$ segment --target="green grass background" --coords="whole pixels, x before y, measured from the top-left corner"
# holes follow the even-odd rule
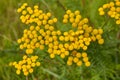
[[[117,38],[117,34],[119,34],[120,30],[119,25],[116,25],[114,19],[111,19],[107,17],[103,17],[99,16],[98,12],[98,8],[104,4],[114,0],[24,0],[0,0],[0,80],[26,80],[26,76],[25,78],[22,74],[20,76],[16,75],[15,70],[15,69],[8,66],[9,61],[17,61],[21,59],[24,52],[20,50],[19,51],[19,46],[16,41],[17,41],[17,39],[21,37],[26,25],[21,23],[19,19],[19,15],[16,11],[19,6],[23,4],[22,3],[26,2],[31,6],[35,5],[36,4],[40,6],[40,9],[44,10],[46,12],[50,11],[53,15],[59,19],[59,22],[62,22],[62,17],[65,12],[65,10],[70,9],[73,11],[78,10],[80,10],[83,17],[87,17],[89,19],[90,25],[95,27],[96,28],[102,27],[104,31],[104,32],[103,36],[105,40],[105,44],[100,46],[96,44],[91,45],[90,47],[96,47],[90,50],[92,54],[88,54],[90,58],[91,63],[91,67],[88,68],[83,66],[82,67],[78,67],[74,65],[72,66],[67,66],[65,62],[61,59],[58,56],[55,60],[51,60],[48,55],[44,54],[46,52],[37,50],[35,53],[40,55],[42,58],[40,59],[42,64],[42,66],[38,68],[36,68],[33,74],[29,75],[29,80],[120,80],[120,38]],[[64,30],[64,26],[61,25],[63,24],[58,23],[57,26],[59,26],[61,30]]]

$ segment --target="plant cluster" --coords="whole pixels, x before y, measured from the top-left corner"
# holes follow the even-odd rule
[[[67,10],[64,15],[63,18],[63,22],[62,20],[63,25],[65,25],[70,24],[70,28],[68,31],[64,31],[58,30],[57,31],[55,23],[57,23],[58,19],[51,16],[53,15],[49,12],[45,13],[41,10],[38,9],[40,8],[36,5],[32,8],[33,7],[29,7],[27,3],[25,3],[19,8],[18,8],[17,12],[21,14],[20,19],[22,22],[29,26],[29,28],[26,28],[23,33],[23,35],[19,40],[18,38],[18,42],[20,45],[20,49],[25,49],[27,55],[23,56],[23,60],[19,61],[18,63],[16,62],[10,63],[17,69],[15,73],[20,74],[21,69],[26,77],[28,74],[33,72],[33,67],[38,66],[40,66],[40,62],[36,62],[36,60],[40,57],[36,56],[32,56],[34,55],[34,50],[37,49],[43,50],[47,49],[48,55],[49,53],[50,58],[54,58],[57,56],[59,56],[66,61],[66,64],[69,65],[76,64],[77,66],[81,66],[84,61],[85,66],[89,67],[91,63],[90,62],[86,51],[90,47],[88,46],[94,42],[99,42],[97,43],[101,45],[104,43],[104,39],[102,38],[103,30],[102,28],[97,29],[89,25],[89,23],[88,18],[82,18],[82,17],[79,10],[77,10],[73,12],[71,10]]]
[[[103,6],[98,9],[99,12],[100,13],[98,14],[102,16],[106,14],[112,18],[114,18],[116,20],[116,24],[120,24],[120,1],[118,0],[114,0],[116,1],[112,1],[103,5]]]
[[[8,65],[13,66],[18,70],[16,70],[16,74],[18,74],[18,76],[21,72],[22,71],[24,72],[22,73],[26,76],[28,76],[29,73],[33,73],[33,68],[37,66],[40,66],[40,62],[36,61],[38,58],[38,56],[32,56],[30,57],[26,55],[24,55],[23,58],[24,59],[18,62],[18,63],[15,61],[16,62],[12,62]]]

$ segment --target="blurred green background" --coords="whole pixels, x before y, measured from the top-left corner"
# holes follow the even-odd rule
[[[58,18],[59,22],[62,22],[62,17],[65,12],[65,10],[70,9],[73,11],[77,10],[81,10],[80,11],[83,17],[87,17],[89,19],[90,25],[95,27],[96,28],[102,27],[104,31],[104,32],[103,36],[105,40],[105,44],[101,46],[93,45],[97,48],[91,50],[92,54],[89,54],[91,63],[91,67],[87,68],[83,66],[84,67],[76,67],[75,65],[71,66],[67,66],[64,61],[58,58],[55,59],[57,60],[51,60],[48,55],[42,54],[45,51],[38,51],[35,53],[41,53],[39,54],[43,59],[42,63],[43,65],[35,70],[33,74],[29,76],[29,80],[120,80],[120,38],[117,37],[117,34],[119,34],[119,25],[116,25],[114,19],[111,19],[105,16],[103,17],[99,16],[98,9],[101,6],[105,3],[109,2],[114,0],[24,0],[0,0],[0,80],[24,80],[26,79],[23,75],[17,76],[14,69],[8,66],[9,62],[12,61],[16,61],[21,59],[24,52],[20,50],[19,51],[19,46],[17,43],[17,39],[21,37],[26,25],[21,23],[19,19],[19,15],[16,11],[18,7],[19,8],[22,3],[26,2],[31,6],[35,5],[35,4],[39,5],[40,9],[41,9],[46,12],[50,11],[53,15],[54,16]],[[57,24],[63,28],[60,29],[64,29],[60,23]]]

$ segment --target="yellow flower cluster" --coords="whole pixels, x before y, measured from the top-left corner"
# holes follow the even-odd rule
[[[50,19],[51,15],[51,13],[49,12],[45,14],[45,12],[44,14],[42,10],[39,10],[39,8],[36,4],[32,10],[31,6],[30,8],[27,3],[25,3],[19,8],[18,8],[17,12],[20,13],[21,13],[21,14],[20,18],[23,23],[28,24],[34,23],[38,25],[39,26],[48,24],[52,25],[52,24],[57,22],[57,19],[56,18]]]
[[[72,24],[72,28],[75,28],[73,30],[69,30],[69,36],[74,38],[72,39],[74,40],[69,40],[73,43],[74,42],[78,42],[79,43],[78,50],[80,47],[84,50],[87,50],[87,46],[89,46],[91,41],[96,41],[97,39],[99,44],[103,44],[104,42],[104,38],[103,40],[101,35],[103,34],[103,30],[101,28],[97,29],[95,29],[92,27],[88,25],[88,19],[87,18],[83,18],[83,20],[81,14],[80,16],[80,11],[76,10],[73,14],[73,12],[70,11],[72,10],[67,10],[65,16],[64,14],[63,23],[67,24],[66,23],[70,22]]]
[[[103,6],[98,9],[99,13],[99,15],[105,15],[105,11],[106,13],[106,14],[112,18],[114,18],[116,20],[116,24],[120,24],[120,6],[119,8],[120,4],[120,1],[118,0],[114,0],[116,1],[112,1],[103,5]]]
[[[88,19],[86,18],[82,18],[80,11],[76,10],[75,12],[70,11],[72,10],[67,10],[63,17],[63,25],[68,24],[66,23],[71,24],[72,28],[68,31],[55,30],[54,23],[58,22],[57,21],[57,18],[51,18],[52,16],[50,12],[46,13],[45,13],[41,10],[39,10],[38,6],[34,6],[34,8],[29,7],[27,3],[24,3],[17,11],[18,13],[22,13],[21,14],[20,18],[22,22],[30,26],[29,28],[24,30],[22,38],[18,39],[18,43],[20,44],[20,49],[26,49],[26,54],[32,54],[34,51],[34,49],[39,48],[40,50],[44,50],[46,48],[50,56],[50,58],[55,58],[56,54],[57,55],[64,59],[65,58],[67,58],[67,65],[71,65],[74,63],[79,66],[81,66],[83,62],[84,62],[87,67],[91,64],[87,56],[87,53],[85,52],[88,48],[88,47],[91,43],[96,41],[100,44],[102,44],[104,43],[104,39],[102,37],[103,31],[101,28],[97,29],[95,29],[92,27],[88,25]],[[32,62],[32,58],[28,58],[28,59],[21,61],[20,62],[26,61],[25,65],[24,63],[22,63],[26,66],[28,65],[27,60],[30,59]],[[20,70],[16,66],[17,70],[17,74],[20,74],[20,71],[22,69],[22,65]],[[28,70],[29,72],[28,68],[26,74],[24,75],[28,75]],[[18,66],[19,62],[15,64]],[[30,65],[30,69],[31,67],[33,65]],[[39,64],[41,63],[36,62]],[[81,51],[83,52],[80,52]],[[24,73],[24,70],[23,71]]]
[[[83,20],[81,14],[80,16],[80,11],[76,10],[75,12],[70,11],[72,10],[67,10],[63,18],[63,22],[64,24],[68,23],[69,25],[69,22],[72,26],[72,30],[70,30],[67,32],[63,32],[62,36],[59,36],[59,40],[64,44],[60,44],[62,45],[61,55],[60,55],[63,59],[65,56],[69,56],[71,57],[68,57],[67,65],[68,63],[68,65],[72,65],[72,62],[76,63],[79,67],[80,65],[81,67],[82,61],[78,59],[81,58],[81,54],[84,53],[86,54],[86,52],[84,52],[80,53],[76,51],[82,49],[82,51],[86,51],[91,42],[93,42],[97,40],[99,44],[103,44],[104,43],[104,39],[102,37],[103,31],[100,27],[100,29],[95,29],[92,27],[88,25],[88,20],[87,18],[83,18]],[[84,58],[83,61],[84,63],[85,61],[85,66],[90,66],[90,62],[88,61],[88,57],[84,57],[86,58],[82,57]],[[64,55],[62,51],[65,51],[64,53]],[[58,53],[57,51],[57,54],[60,54],[60,52]],[[52,51],[52,49],[49,50]],[[67,55],[66,55],[66,51],[67,53]]]
[[[33,10],[31,7],[27,6],[27,3],[25,3],[16,11],[22,14],[21,15],[20,18],[23,23],[28,24],[34,24],[30,26],[29,29],[25,29],[23,35],[23,37],[19,39],[18,38],[18,42],[20,45],[20,49],[22,49],[26,48],[26,53],[28,54],[32,54],[34,49],[36,48],[40,48],[42,50],[44,49],[44,45],[48,45],[50,41],[51,42],[55,40],[56,40],[57,36],[54,35],[57,33],[54,31],[54,27],[53,24],[57,22],[57,18],[49,18],[51,17],[51,13],[50,12],[46,13],[43,13],[43,11],[38,9],[38,8],[37,4],[36,7],[35,5]],[[52,35],[53,35],[55,36],[51,36]]]
[[[77,66],[81,66],[82,64],[81,57],[82,59],[85,64],[85,66],[88,66],[86,67],[90,66],[90,63],[88,59],[87,54],[88,53],[84,52],[81,53],[74,50],[73,52],[72,50],[71,56],[68,57],[67,63],[68,65],[72,65],[73,62],[76,63]]]
[[[76,52],[81,49],[84,51],[86,51],[91,42],[95,41],[97,40],[99,44],[103,44],[104,42],[104,38],[103,40],[101,34],[102,36],[103,30],[101,29],[94,29],[86,23],[88,23],[88,19],[86,18],[82,19],[82,16],[80,15],[80,11],[76,10],[74,13],[69,10],[67,10],[65,16],[64,14],[63,23],[65,23],[65,24],[69,22],[72,24],[73,29],[72,29],[68,31],[63,32],[59,30],[55,30],[53,24],[57,22],[57,18],[49,18],[51,17],[51,13],[43,13],[43,11],[38,9],[38,6],[34,6],[34,11],[30,6],[29,8],[25,2],[18,10],[18,12],[22,14],[20,18],[23,23],[28,24],[36,23],[36,26],[35,24],[30,26],[29,29],[25,29],[24,32],[23,37],[20,39],[18,39],[18,43],[20,43],[20,49],[22,49],[26,48],[26,53],[28,54],[32,54],[34,49],[38,48],[42,50],[44,50],[45,45],[48,49],[48,52],[51,58],[53,58],[57,55],[58,55],[62,58],[69,57],[69,56],[73,56],[73,62],[74,62],[79,66],[83,63],[78,59],[81,58],[76,56],[74,60],[74,56],[73,53],[79,55],[81,55],[81,53],[74,53],[75,50]],[[90,62],[89,62],[87,57],[84,58],[83,62],[84,61],[86,66],[90,66]],[[67,62],[68,65],[72,64],[72,61],[69,61],[69,58]],[[29,15],[29,17],[27,18],[25,17]]]
[[[38,56],[33,56],[29,57],[26,55],[24,55],[23,58],[24,59],[18,62],[12,62],[8,65],[13,66],[18,70],[16,70],[16,74],[18,74],[19,75],[22,71],[24,75],[27,76],[30,74],[28,73],[33,73],[33,68],[37,66],[40,66],[40,62],[35,61],[38,59]]]

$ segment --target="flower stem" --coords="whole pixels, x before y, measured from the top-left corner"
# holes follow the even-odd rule
[[[26,76],[26,80],[28,80],[28,76]]]

